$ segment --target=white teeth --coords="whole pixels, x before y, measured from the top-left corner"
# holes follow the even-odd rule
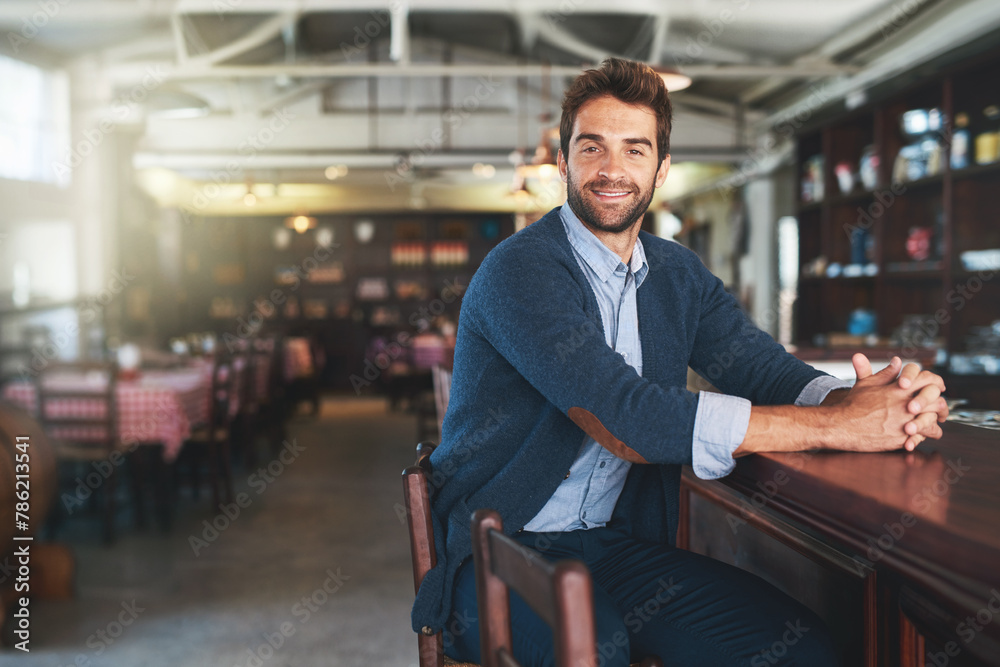
[[[630,193],[626,192],[606,192],[596,191],[596,195],[597,194],[601,196],[616,197],[624,196]]]

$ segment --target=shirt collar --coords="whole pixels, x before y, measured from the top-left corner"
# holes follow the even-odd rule
[[[607,282],[614,272],[626,268],[620,257],[601,242],[579,219],[567,203],[560,208],[560,218],[566,231],[569,242],[602,281]],[[649,270],[641,240],[637,238],[628,267],[634,275],[637,289],[641,284]]]

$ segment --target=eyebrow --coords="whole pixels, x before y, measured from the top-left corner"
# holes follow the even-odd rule
[[[592,140],[600,143],[604,143],[604,138],[602,135],[590,133],[581,133],[575,139],[574,143],[578,143],[587,140]],[[627,138],[623,140],[625,144],[634,145],[644,145],[652,149],[652,144],[648,139],[639,137],[641,138]]]

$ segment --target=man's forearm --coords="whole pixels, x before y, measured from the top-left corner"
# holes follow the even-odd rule
[[[813,448],[839,448],[843,444],[837,442],[834,411],[825,400],[823,405],[814,407],[780,406],[754,406],[751,410],[750,420],[745,438],[732,455],[736,457],[757,452],[800,451]]]

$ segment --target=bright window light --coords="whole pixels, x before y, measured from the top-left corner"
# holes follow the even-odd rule
[[[67,78],[63,72],[50,71],[0,55],[0,178],[51,183],[65,187],[70,184],[68,170],[55,170],[55,163],[65,160],[69,145],[69,95]]]

